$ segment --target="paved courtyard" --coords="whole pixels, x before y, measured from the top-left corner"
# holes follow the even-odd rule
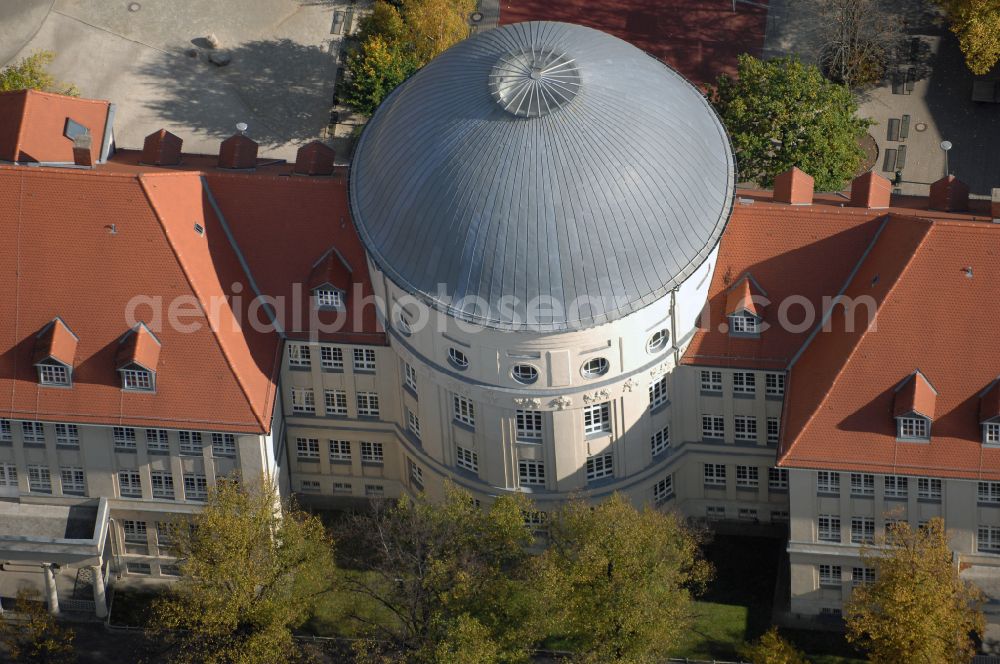
[[[143,137],[162,126],[185,139],[185,151],[215,153],[220,139],[232,134],[237,122],[247,122],[250,135],[262,145],[262,155],[293,159],[296,147],[312,139],[325,138],[342,36],[343,24],[334,27],[335,11],[345,12],[350,1],[314,0],[136,0],[3,0],[0,4],[0,66],[42,48],[57,53],[51,71],[58,79],[76,84],[84,96],[111,100],[118,105],[115,121],[116,143],[122,147],[141,147]],[[209,49],[205,37],[215,34],[233,61],[220,68],[208,62]]]

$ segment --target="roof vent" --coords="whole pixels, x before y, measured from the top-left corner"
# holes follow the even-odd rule
[[[334,170],[335,151],[328,146],[318,141],[313,141],[298,149],[293,172],[300,175],[319,176],[325,176],[332,175]]]
[[[161,166],[178,165],[181,157],[182,139],[163,128],[145,137],[141,159],[142,163]]]
[[[564,53],[549,49],[536,49],[532,47],[502,57],[493,68],[489,76],[489,87],[494,99],[505,111],[520,117],[540,117],[566,105],[576,97],[581,86],[580,72],[573,59]]]
[[[806,173],[796,167],[793,167],[789,170],[775,177],[773,201],[796,205],[810,205],[813,201],[814,179]]]
[[[92,136],[88,133],[84,133],[76,136],[73,140],[72,153],[75,165],[91,168],[95,165],[91,148],[92,144]]]
[[[953,175],[949,175],[936,181],[930,185],[929,206],[932,210],[955,211],[968,209],[969,191],[967,186]]]
[[[218,166],[222,168],[233,169],[251,169],[256,166],[257,158],[258,144],[243,133],[237,133],[222,142],[220,148]],[[247,127],[243,122],[238,126]]]
[[[850,206],[868,208],[886,208],[890,206],[891,186],[890,181],[870,171],[853,179],[851,186]]]

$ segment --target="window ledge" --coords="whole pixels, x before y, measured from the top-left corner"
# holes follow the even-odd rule
[[[736,487],[737,491],[752,492],[756,492],[759,490],[759,486],[737,485]]]
[[[475,426],[465,423],[453,418],[452,422],[457,428],[465,430],[474,433],[475,431]]]
[[[296,457],[297,461],[301,463],[319,463],[320,460],[317,456],[316,458],[310,457]]]
[[[409,394],[415,399],[419,399],[418,394],[412,387],[404,383],[403,386],[405,392]]]
[[[384,461],[362,461],[362,466],[367,467],[384,467]]]
[[[725,441],[724,437],[708,437],[702,436],[702,442],[711,443],[724,443]]]
[[[784,395],[780,394],[765,394],[765,399],[769,401],[783,401]]]
[[[613,476],[608,476],[610,477],[605,477],[587,481],[586,486],[588,489],[597,488],[611,484],[615,482],[616,478]]]
[[[311,371],[312,367],[308,365],[288,365],[288,369],[291,371],[296,371],[307,372]]]
[[[321,368],[324,373],[335,373],[340,374],[344,373],[343,367],[327,367],[323,366]]]
[[[734,399],[746,399],[751,400],[756,398],[756,392],[739,392],[734,390],[733,395]]]
[[[373,369],[368,369],[354,368],[352,373],[358,374],[362,374],[375,375],[377,370]]]
[[[132,448],[122,448],[116,447],[114,449],[115,453],[123,453],[136,454],[138,449]]]
[[[649,410],[650,415],[655,415],[667,409],[671,405],[671,401],[669,399],[655,406],[651,406]]]
[[[331,464],[344,465],[349,465],[353,464],[351,459],[332,459],[331,457],[330,462]]]
[[[359,414],[358,417],[359,420],[377,421],[380,420],[380,415],[363,415]]]
[[[908,496],[883,496],[884,500],[891,501],[899,501],[904,502],[908,501]]]
[[[919,498],[918,496],[917,502],[927,504],[939,504],[943,501],[939,498]]]
[[[977,506],[981,507],[994,508],[1000,508],[1000,503],[996,502],[989,502],[977,501]]]
[[[853,493],[849,495],[853,499],[873,500],[875,495],[869,494],[853,494]]]
[[[57,450],[58,449],[70,450],[74,449],[79,450],[80,446],[77,442],[76,444],[68,443],[56,443]],[[5,443],[0,443],[1,446]]]
[[[788,494],[788,487],[770,487],[769,485],[768,489],[769,493],[778,494]]]
[[[720,490],[725,491],[727,485],[723,484],[713,484],[705,483],[704,486],[705,489],[709,489]]]
[[[722,390],[710,390],[700,389],[700,396],[720,397],[724,396]]]
[[[816,495],[820,497],[833,497],[837,498],[841,497],[839,492],[826,491],[822,491],[818,490]]]
[[[610,431],[600,431],[598,432],[585,433],[585,439],[588,441],[612,436]]]
[[[22,443],[24,448],[28,448],[45,449],[45,443],[26,442]]]

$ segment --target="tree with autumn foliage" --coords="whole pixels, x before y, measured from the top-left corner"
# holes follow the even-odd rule
[[[73,644],[74,634],[72,629],[60,625],[46,607],[37,591],[29,588],[22,588],[17,593],[14,606],[9,613],[0,612],[0,642],[6,649],[7,656],[14,662],[42,664],[70,664],[76,660]]]
[[[704,589],[712,574],[711,566],[700,556],[701,536],[687,527],[678,515],[648,507],[638,511],[623,495],[617,493],[599,505],[573,499],[549,515],[549,546],[535,561],[534,591],[540,596],[550,621],[549,630],[576,653],[575,661],[601,663],[647,662],[667,658],[694,622],[693,598]]]
[[[946,12],[952,32],[956,35],[967,66],[971,72],[977,75],[987,74],[1000,59],[1000,0],[938,0],[940,5]]]
[[[762,635],[759,640],[742,648],[739,655],[746,659],[752,664],[809,664],[805,656],[779,634],[777,628],[773,626]]]
[[[55,58],[55,54],[50,51],[38,51],[6,67],[0,68],[0,92],[14,91],[28,89],[51,92],[71,96],[79,96],[79,92],[74,85],[58,82],[53,75],[49,73],[48,68]]]
[[[862,549],[862,562],[875,570],[875,582],[856,588],[845,609],[848,641],[863,646],[874,664],[894,664],[901,662],[928,664],[966,664],[975,653],[973,635],[981,635],[985,625],[981,608],[984,598],[980,590],[960,577],[949,546],[943,520],[936,517],[924,526],[913,530],[906,521],[895,523],[873,547]]]

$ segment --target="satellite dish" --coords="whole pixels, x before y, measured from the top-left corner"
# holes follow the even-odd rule
[[[236,128],[238,132],[242,134],[246,132],[248,128],[248,124],[244,122],[240,122],[236,124]]]

